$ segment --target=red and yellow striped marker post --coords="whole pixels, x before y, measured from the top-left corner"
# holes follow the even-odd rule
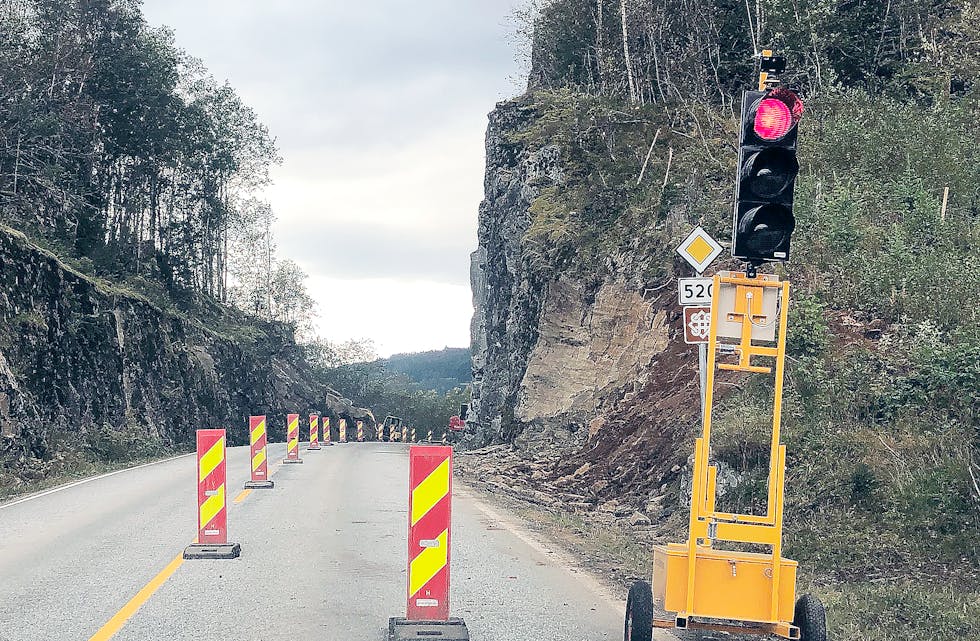
[[[330,420],[329,416],[323,416],[322,419],[323,428],[324,444],[326,446],[332,446],[331,435]]]
[[[320,450],[321,448],[319,442],[319,416],[315,414],[310,414],[309,417],[310,433],[308,450]]]
[[[389,618],[390,638],[413,638],[431,635],[447,640],[469,639],[463,619],[449,617],[452,481],[452,448],[439,446],[411,446],[409,456],[409,526],[407,608],[406,618]]]
[[[287,414],[287,450],[286,457],[283,461],[284,464],[292,464],[303,463],[299,456],[299,427],[298,423],[299,419],[299,414]]]
[[[412,446],[409,455],[409,549],[407,618],[413,620],[447,620],[449,615],[449,602],[452,482],[452,449],[445,447],[422,447]]]
[[[339,439],[338,439],[340,443],[347,443],[346,432],[346,419],[342,418],[339,421]]]
[[[357,432],[357,442],[364,442],[364,436],[363,421],[359,420],[356,422]]]
[[[226,482],[226,434],[224,429],[206,429],[197,431],[196,438],[197,442],[198,534],[197,542],[187,547],[182,555],[184,559],[230,559],[240,556],[240,544],[227,542]]]
[[[267,439],[266,418],[263,414],[258,416],[251,416],[249,421],[250,437],[251,472],[250,480],[245,482],[244,487],[248,489],[272,489],[275,483],[268,478]]]

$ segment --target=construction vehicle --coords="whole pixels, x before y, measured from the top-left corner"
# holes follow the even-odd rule
[[[382,424],[378,426],[379,436],[379,440],[386,442],[394,442],[400,440],[400,430],[402,423],[402,418],[388,414],[385,418]]]

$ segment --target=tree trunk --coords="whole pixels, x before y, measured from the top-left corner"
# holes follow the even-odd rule
[[[637,104],[639,100],[637,83],[634,74],[629,48],[629,39],[627,13],[627,0],[621,0],[620,5],[624,58],[631,104]]]

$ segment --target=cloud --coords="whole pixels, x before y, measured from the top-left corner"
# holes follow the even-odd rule
[[[407,281],[425,281],[453,285],[468,286],[469,255],[472,249],[469,237],[457,239],[444,235],[435,235],[422,231],[399,230],[377,225],[350,223],[336,223],[318,227],[288,228],[282,232],[279,241],[279,256],[293,258],[307,270],[336,279],[358,280],[384,278]]]
[[[414,321],[381,325],[324,323],[321,328],[327,338],[372,336],[398,350],[440,348],[439,336],[456,336],[450,344],[467,344],[471,307],[468,289],[469,252],[476,247],[477,210],[483,194],[485,116],[497,102],[518,92],[511,79],[518,71],[508,18],[518,0],[373,0],[366,2],[334,0],[144,0],[144,12],[151,24],[171,25],[178,45],[202,60],[220,82],[227,79],[275,135],[285,162],[273,170],[274,185],[265,193],[278,217],[275,231],[281,257],[296,259],[310,275],[311,291],[357,292],[381,306],[385,297],[397,296]]]
[[[421,282],[408,282],[390,279],[375,279],[355,281],[322,277],[311,277],[309,283],[310,291],[319,308],[314,323],[321,335],[337,342],[353,338],[371,338],[375,343],[381,356],[399,353],[441,349],[445,347],[466,347],[470,346],[469,323],[473,313],[471,292],[468,287]]]

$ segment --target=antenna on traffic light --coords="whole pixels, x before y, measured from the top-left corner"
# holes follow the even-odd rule
[[[794,184],[800,167],[796,157],[797,126],[804,109],[802,102],[794,92],[779,85],[774,75],[785,70],[785,58],[773,55],[770,50],[765,50],[760,58],[759,91],[744,91],[742,105],[738,164],[739,170],[736,182],[733,224],[732,256],[750,262],[749,273],[764,262],[780,262],[788,260],[791,234],[796,226],[792,211]]]

